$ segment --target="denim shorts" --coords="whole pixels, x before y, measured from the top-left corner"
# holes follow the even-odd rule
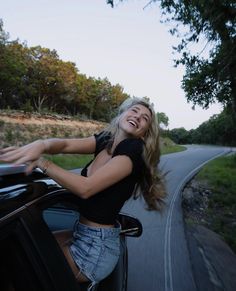
[[[113,228],[105,228],[93,227],[82,224],[78,221],[77,221],[74,227],[73,240],[70,246],[70,251],[73,258],[75,262],[82,274],[86,276],[91,282],[95,283],[100,281],[106,277],[112,272],[118,261],[120,253],[120,240],[119,236],[121,227],[119,223]]]

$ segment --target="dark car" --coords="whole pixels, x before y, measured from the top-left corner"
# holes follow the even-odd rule
[[[45,176],[40,170],[36,170],[31,174],[27,176],[24,173],[24,165],[15,167],[11,165],[0,165],[0,291],[19,291],[23,290],[38,291],[47,291],[51,290],[64,291],[87,290],[89,283],[78,284],[53,234],[53,230],[72,229],[74,222],[78,219],[79,215],[77,207],[78,203],[77,197],[67,190],[62,188],[52,180]],[[119,214],[118,219],[122,225],[122,229],[120,237],[121,243],[121,253],[119,261],[114,271],[105,279],[98,284],[93,290],[104,291],[125,291],[127,288],[127,266],[128,258],[126,242],[126,236],[140,236],[142,232],[142,227],[140,223],[136,218],[123,214]]]

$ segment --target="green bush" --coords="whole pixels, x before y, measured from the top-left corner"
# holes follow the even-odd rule
[[[207,180],[212,193],[209,199],[208,209],[207,213],[210,220],[212,229],[221,235],[236,253],[236,228],[235,230],[236,205],[236,155],[227,156],[221,157],[212,161],[205,166],[200,172],[197,177],[198,179],[203,180]]]

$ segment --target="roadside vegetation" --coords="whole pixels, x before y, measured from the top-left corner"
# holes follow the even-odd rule
[[[236,155],[230,155],[232,156],[222,157],[212,161],[202,169],[198,176],[199,181],[207,180],[212,193],[209,200],[208,207],[206,214],[208,218],[211,228],[216,232],[223,236],[226,241],[232,248],[236,253]]]
[[[161,153],[162,155],[167,154],[178,152],[186,150],[186,147],[179,145],[175,145],[177,144],[169,146],[165,146],[161,149]]]
[[[92,120],[87,120],[85,121],[70,117],[61,115],[45,114],[32,114],[28,115],[20,111],[0,111],[0,148],[6,147],[11,145],[20,146],[31,142],[38,139],[55,138],[72,138],[83,137],[88,136],[103,129],[106,125],[106,123]]]
[[[192,224],[200,224],[206,226],[220,235],[232,249],[236,254],[236,174],[236,154],[218,158],[208,163],[197,175],[189,188],[192,188],[193,192],[193,201],[188,200],[184,202],[185,214],[186,222]]]

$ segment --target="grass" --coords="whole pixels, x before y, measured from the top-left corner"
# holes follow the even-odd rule
[[[221,235],[236,253],[236,154],[231,156],[221,157],[212,161],[205,166],[200,172],[197,176],[197,179],[204,181],[207,180],[212,192],[209,202],[207,213],[207,215],[210,219],[210,226],[213,230]]]
[[[164,155],[164,154],[168,154],[176,152],[178,152],[186,150],[186,147],[178,145],[167,145],[169,146],[164,146],[161,150],[161,154]]]
[[[211,188],[214,192],[213,200],[220,206],[226,206],[233,207],[235,211],[236,209],[236,155],[231,155],[233,156],[221,157],[212,161],[205,166],[200,172],[198,176],[199,179],[203,180],[203,179],[208,181]]]
[[[186,147],[180,145],[176,145],[170,138],[166,137],[162,137],[160,141],[161,150],[161,154],[164,155],[164,154],[168,154],[176,152],[178,152],[186,150]]]
[[[85,155],[67,154],[61,154],[59,155],[53,155],[49,156],[48,154],[47,158],[59,166],[63,168],[68,170],[76,168],[81,168],[85,166],[93,157],[93,155]]]

